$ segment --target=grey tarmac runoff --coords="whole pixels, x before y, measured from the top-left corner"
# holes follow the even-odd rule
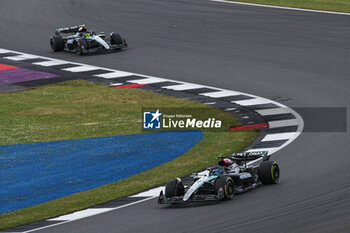
[[[72,62],[158,77],[228,90],[232,90],[263,97],[291,107],[349,107],[350,45],[349,16],[233,5],[206,1],[141,1],[63,1],[59,2],[36,0],[28,1],[4,0],[0,9],[1,48]],[[348,132],[332,132],[326,133],[304,132],[295,141],[273,155],[281,167],[281,180],[277,186],[266,186],[236,197],[233,201],[191,206],[175,206],[159,207],[154,199],[86,218],[40,230],[35,232],[265,232],[347,232],[350,228],[350,192],[348,167],[350,160],[348,155],[350,138]],[[93,28],[113,31],[117,29],[124,35],[130,45],[130,49],[117,53],[79,57],[64,53],[54,54],[50,51],[47,40],[56,26],[78,24],[82,22]]]

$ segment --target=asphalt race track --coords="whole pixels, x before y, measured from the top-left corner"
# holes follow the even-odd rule
[[[83,1],[67,0],[63,1],[43,0],[2,0],[0,10],[0,47],[33,54],[133,72],[151,75],[245,92],[275,100],[291,107],[350,107],[349,89],[350,85],[350,16],[274,9],[218,3],[202,0],[118,0]],[[305,132],[291,144],[272,156],[280,165],[282,174],[279,185],[266,186],[236,197],[233,201],[183,206],[158,206],[155,199],[92,217],[41,230],[35,232],[82,232],[86,233],[129,232],[320,232],[350,232],[350,156],[349,133]],[[91,30],[108,32],[116,31],[126,38],[131,47],[119,53],[93,55],[79,57],[73,54],[50,52],[49,37],[57,27],[71,25],[85,23]]]

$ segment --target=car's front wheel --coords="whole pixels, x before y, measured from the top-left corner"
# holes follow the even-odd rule
[[[221,193],[219,192],[223,192],[223,200],[229,200],[233,199],[234,195],[234,183],[231,177],[220,177],[216,180],[215,185],[215,194],[218,195]]]
[[[82,55],[86,52],[84,51],[87,51],[87,44],[86,40],[82,39],[80,39],[76,41],[76,54],[78,55]]]
[[[165,195],[168,199],[169,198],[177,196],[183,196],[184,194],[184,186],[181,180],[179,179],[175,179],[170,181],[166,184],[165,191]]]
[[[120,34],[113,32],[110,35],[110,41],[111,45],[119,45],[123,44],[123,40],[121,36],[120,35]]]

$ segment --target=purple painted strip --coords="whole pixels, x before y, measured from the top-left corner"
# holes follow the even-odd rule
[[[2,70],[0,72],[0,85],[9,84],[20,82],[35,80],[49,78],[58,77],[56,76],[58,75],[49,73],[36,71],[27,69],[19,68],[18,69]]]

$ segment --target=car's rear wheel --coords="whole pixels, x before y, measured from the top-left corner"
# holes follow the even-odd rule
[[[233,199],[234,195],[234,183],[231,177],[221,177],[216,180],[214,190],[215,188],[215,194],[217,195],[221,193],[219,192],[223,192],[223,200],[229,200]]]
[[[263,161],[260,165],[258,171],[258,176],[260,181],[264,184],[274,184],[278,183],[279,178],[280,174],[279,167],[277,163],[273,161]]]
[[[64,48],[64,41],[62,37],[58,35],[53,35],[52,37],[51,35],[50,41],[50,45],[51,49],[55,52],[62,51]]]
[[[87,44],[86,40],[82,39],[80,39],[76,41],[76,53],[79,55],[83,55],[87,49]]]
[[[168,199],[169,198],[176,196],[183,196],[184,194],[184,186],[181,180],[179,179],[175,179],[170,181],[166,184],[165,191],[165,195]]]
[[[123,44],[123,40],[121,36],[120,35],[120,34],[113,32],[110,34],[110,41],[111,45],[122,44]]]

